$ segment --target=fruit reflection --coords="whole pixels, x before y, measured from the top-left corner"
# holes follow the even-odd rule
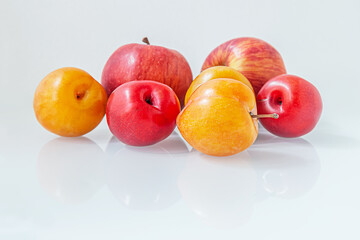
[[[272,196],[290,199],[302,196],[311,190],[318,178],[321,170],[320,161],[315,149],[310,143],[303,139],[287,139],[275,137],[261,130],[258,139],[255,144],[246,151],[233,156],[219,159],[205,155],[195,151],[190,153],[185,167],[178,180],[179,189],[184,200],[197,216],[201,218],[206,224],[220,228],[233,228],[238,227],[250,220],[256,203]]]
[[[184,200],[194,212],[208,224],[214,226],[221,228],[230,228],[238,226],[248,221],[252,214],[253,210],[253,205],[257,178],[256,173],[249,163],[250,157],[246,151],[235,156],[219,158],[207,156],[198,152],[191,152],[184,171],[180,175],[178,183],[180,191]]]
[[[103,186],[104,182],[102,167],[102,161],[104,154],[102,150],[97,144],[85,137],[81,137],[79,138],[57,138],[45,144],[39,153],[37,165],[37,173],[39,181],[44,190],[52,196],[61,202],[73,204],[81,203],[89,199]]]
[[[181,159],[184,153],[188,152],[186,146],[174,132],[169,138],[157,144],[145,148],[126,146],[113,137],[108,144],[106,151],[107,157],[105,164],[106,180],[110,190],[116,198],[120,200],[127,208],[139,210],[159,210],[169,207],[181,198],[177,188],[176,182],[183,165]],[[171,145],[170,148],[165,147]]]
[[[285,139],[274,136],[271,136],[267,133],[261,132],[253,147],[249,151],[252,160],[251,163],[258,174],[258,183],[260,185],[257,196],[263,195],[263,199],[269,196],[275,196],[283,198],[296,198],[301,196],[310,191],[316,182],[320,174],[321,167],[318,155],[314,147],[309,142],[302,138],[292,139]]]

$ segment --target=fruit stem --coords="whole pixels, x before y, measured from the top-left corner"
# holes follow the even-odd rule
[[[142,42],[147,43],[145,44],[150,45],[150,43],[147,37],[144,37],[142,40]]]
[[[254,115],[250,113],[251,117],[254,118],[269,118],[278,119],[279,117],[280,116],[276,113],[268,114],[264,114]]]

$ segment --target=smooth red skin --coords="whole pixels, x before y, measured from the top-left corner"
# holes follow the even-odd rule
[[[260,122],[267,130],[275,135],[282,137],[298,137],[309,133],[316,125],[322,113],[322,102],[320,94],[316,88],[309,82],[297,76],[284,74],[276,77],[268,81],[259,92],[257,96],[257,106],[258,114],[276,113],[279,115],[279,119],[265,118],[261,118]],[[281,105],[279,100],[283,100]]]
[[[257,94],[263,85],[269,80],[274,77],[282,74],[286,74],[286,69],[282,58],[279,52],[275,48],[265,41],[256,38],[246,37],[233,39],[222,44],[213,50],[206,59],[202,67],[202,71],[210,67],[217,66],[229,66],[241,72],[252,84],[255,94]]]
[[[117,49],[108,60],[103,70],[101,82],[107,93],[109,95],[119,86],[124,83],[135,80],[151,80],[163,83],[171,87],[177,95],[180,101],[181,105],[183,105],[186,92],[193,79],[191,70],[189,65],[185,58],[177,51],[158,46],[141,44],[127,44]]]
[[[106,115],[109,128],[112,133],[121,141],[126,144],[136,146],[144,146],[154,144],[164,139],[170,135],[176,126],[176,118],[180,111],[180,103],[174,91],[166,85],[153,81],[133,81],[121,85],[111,94],[107,104]],[[152,106],[144,100],[151,97]]]

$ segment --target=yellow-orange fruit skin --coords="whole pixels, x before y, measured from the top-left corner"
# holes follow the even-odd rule
[[[185,97],[185,103],[186,105],[191,95],[199,86],[208,81],[211,80],[219,78],[228,78],[241,81],[242,82],[246,85],[253,90],[252,86],[248,79],[242,74],[238,71],[233,68],[225,66],[214,66],[216,67],[211,67],[206,69],[199,74],[193,81],[187,91]]]
[[[107,95],[103,87],[88,73],[80,69],[76,68],[67,67],[55,70],[46,76],[39,84],[36,89],[33,102],[33,108],[37,119],[42,126],[51,132],[61,136],[70,137],[75,137],[83,135],[94,129],[101,121],[105,114],[106,109]]]
[[[186,141],[193,147],[199,151],[209,155],[218,156],[227,156],[236,154],[246,149],[253,144],[257,137],[258,133],[258,126],[257,119],[252,118],[250,113],[256,114],[256,101],[254,93],[248,86],[240,81],[231,79],[221,78],[206,82],[199,86],[189,99],[187,104],[177,118],[177,125],[180,132]]]

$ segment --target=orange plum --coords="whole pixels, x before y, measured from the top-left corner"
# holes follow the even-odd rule
[[[80,69],[67,67],[56,70],[47,75],[40,83],[36,89],[33,104],[34,111],[37,119],[42,126],[51,132],[61,136],[70,137],[80,136],[89,132],[95,128],[101,121],[105,114],[107,99],[107,95],[103,87],[90,75],[86,72]]]
[[[225,66],[214,66],[216,67],[211,67],[206,69],[199,74],[194,80],[191,84],[186,93],[185,98],[185,104],[187,103],[192,93],[202,84],[210,80],[220,78],[228,78],[241,81],[242,82],[250,88],[253,89],[251,84],[245,76],[238,71],[233,68]]]
[[[258,133],[258,121],[250,115],[256,115],[256,101],[254,92],[249,86],[242,82],[237,80],[225,78],[218,78],[204,83],[196,89],[189,99],[187,104],[177,118],[177,125],[180,132],[184,138],[192,147],[205,154],[217,156],[226,156],[238,153],[246,149],[253,144],[257,137]]]

